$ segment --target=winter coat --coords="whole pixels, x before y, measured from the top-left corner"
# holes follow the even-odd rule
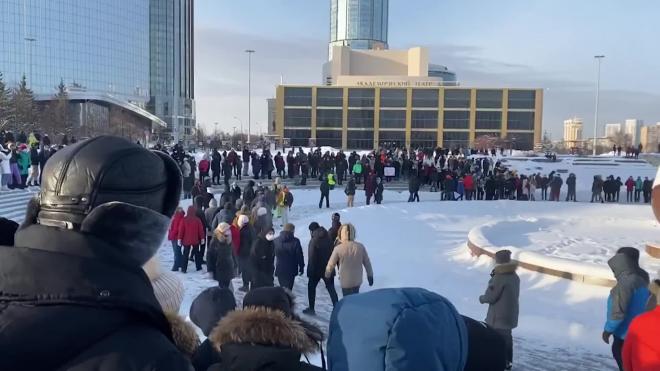
[[[356,191],[356,187],[355,182],[354,180],[349,180],[348,184],[346,186],[344,191],[347,196],[354,196]]]
[[[240,244],[238,256],[242,258],[249,258],[254,238],[254,231],[252,227],[248,224],[240,229]]]
[[[643,182],[640,177],[635,182],[635,190],[637,191],[641,191],[643,187]]]
[[[376,185],[375,176],[370,175],[367,179],[366,183],[365,184],[365,192],[367,196],[369,196],[373,195],[376,189]]]
[[[39,153],[36,147],[32,147],[30,150],[30,162],[32,166],[38,166],[39,164]]]
[[[611,258],[608,263],[616,278],[617,283],[611,290],[607,302],[607,319],[604,328],[604,330],[623,340],[626,336],[630,324],[634,318],[645,311],[650,294],[645,279],[640,275],[632,258],[627,255],[620,253]]]
[[[279,237],[274,240],[274,246],[276,258],[276,266],[275,275],[278,277],[291,277],[304,273],[304,258],[301,244],[298,238],[294,237],[293,232],[282,231]]]
[[[5,276],[0,282],[0,327],[2,328],[0,370],[53,370],[84,371],[91,370],[108,371],[120,368],[127,371],[158,370],[193,370],[189,360],[176,348],[172,329],[154,295],[152,286],[144,272],[127,253],[143,248],[140,244],[132,245],[120,238],[106,239],[98,238],[102,231],[90,229],[89,234],[30,224],[16,234],[16,247],[0,247],[0,270]],[[149,227],[163,232],[167,229],[167,219],[163,223],[147,218],[139,218],[131,227],[148,233]],[[113,230],[123,235],[122,225]],[[35,277],[26,281],[25,274]]]
[[[5,174],[11,174],[11,170],[10,161],[11,154],[6,153],[2,151],[2,147],[0,144],[0,167],[1,171],[0,173]]]
[[[409,192],[411,193],[415,193],[419,191],[420,187],[420,182],[418,177],[416,176],[411,176],[410,180],[409,181]]]
[[[208,173],[210,169],[210,163],[208,160],[204,159],[200,161],[198,167],[199,168],[199,172],[203,174],[208,174]]]
[[[624,369],[627,371],[653,371],[660,370],[660,339],[658,335],[660,332],[660,304],[651,311],[640,315],[634,319],[629,327],[627,335],[624,344],[622,353]],[[660,284],[656,281],[649,286],[651,291],[656,297],[660,298]]]
[[[274,244],[272,241],[268,241],[265,237],[260,236],[254,240],[250,255],[250,260],[252,279],[252,288],[263,287],[269,287],[273,286],[274,260]]]
[[[224,317],[208,338],[215,349],[220,349],[221,362],[212,366],[208,371],[314,371],[322,369],[299,360],[302,354],[310,354],[316,352],[319,347],[317,343],[321,341],[321,335],[309,335],[308,329],[315,326],[288,317],[281,311],[268,309],[264,307],[249,307],[244,309],[231,312]]]
[[[471,176],[473,175],[466,175],[463,181],[464,189],[468,191],[471,191],[475,189],[474,178]]]
[[[496,330],[484,323],[462,315],[466,326],[468,335],[468,350],[467,361],[464,371],[501,371],[505,369],[507,361],[506,358],[506,346],[503,338]]]
[[[196,210],[192,206],[188,209],[188,213],[179,226],[178,239],[182,241],[183,246],[199,245],[202,240],[205,240],[206,234],[203,223],[196,215]]]
[[[184,213],[182,212],[177,212],[173,217],[169,228],[168,235],[168,239],[169,241],[173,241],[178,240],[178,237],[179,229],[184,218]]]
[[[312,236],[308,246],[308,251],[307,278],[320,280],[324,275],[328,262],[333,251],[334,244],[325,228],[319,226],[312,234]]]
[[[576,177],[574,176],[569,176],[566,181],[567,186],[569,190],[575,190],[576,188]]]
[[[516,272],[517,266],[515,262],[496,265],[492,272],[488,287],[485,293],[478,298],[481,304],[489,304],[488,311],[485,322],[490,326],[496,329],[510,330],[516,328],[518,324],[519,310],[519,302],[520,280]]]
[[[336,304],[330,320],[327,346],[329,370],[336,371],[418,371],[436,370],[449,371],[463,371],[468,357],[468,333],[463,319],[450,301],[439,295],[421,288],[398,288],[376,290],[361,294],[346,297]]]
[[[212,230],[215,230],[219,224],[225,222],[223,223],[231,224],[236,216],[236,212],[232,209],[223,208],[223,209],[218,212],[214,218],[212,224]]]
[[[30,157],[28,152],[22,151],[20,152],[19,153],[19,157],[18,162],[20,170],[21,175],[28,175],[31,165]]]
[[[245,188],[243,192],[243,196],[244,204],[249,205],[251,205],[252,201],[255,199],[256,195],[254,189],[254,183],[253,181],[249,181]]]
[[[633,179],[631,178],[627,180],[625,184],[626,186],[627,191],[633,191],[635,187],[635,183]]]
[[[383,200],[383,196],[384,188],[382,181],[381,183],[376,184],[375,193],[375,199],[377,202],[381,202]]]
[[[215,266],[212,268],[213,278],[219,282],[227,282],[234,278],[234,262],[232,256],[232,247],[231,242],[221,241],[215,236],[212,240],[208,250],[208,253],[213,255],[215,259]],[[207,259],[212,261],[214,259]]]
[[[559,177],[556,177],[551,181],[550,185],[552,193],[553,192],[559,192],[563,184],[563,180]]]
[[[334,245],[337,241],[339,230],[342,225],[340,221],[333,220],[331,228],[328,231],[329,236]]]
[[[326,277],[330,277],[334,272],[335,267],[339,264],[339,277],[342,288],[353,288],[361,286],[363,279],[363,273],[362,266],[366,271],[368,277],[373,277],[373,272],[371,263],[368,254],[363,244],[354,241],[354,236],[340,236],[342,242],[335,247],[326,267]]]
[[[321,195],[329,195],[330,190],[330,186],[328,182],[330,181],[328,178],[328,181],[322,181],[320,185],[320,189]]]
[[[218,207],[208,207],[204,212],[205,219],[206,223],[206,226],[208,230],[212,231],[215,229],[213,228],[212,227],[214,218],[220,210]]]

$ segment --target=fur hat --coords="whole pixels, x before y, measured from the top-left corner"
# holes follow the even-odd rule
[[[285,232],[294,232],[295,230],[295,226],[293,224],[289,223],[288,223],[284,225],[283,230]]]
[[[495,257],[496,264],[505,264],[511,262],[511,254],[512,254],[510,250],[501,250],[496,252]]]
[[[228,313],[236,309],[236,302],[233,294],[228,288],[212,287],[203,291],[193,300],[189,314],[191,321],[201,329],[204,335],[208,337],[211,332],[222,318]]]
[[[257,209],[257,216],[263,216],[267,215],[268,212],[266,208],[265,207],[261,207]]]
[[[333,213],[332,217],[332,221],[340,221],[340,214],[338,213]]]
[[[237,223],[239,227],[243,227],[249,223],[249,219],[248,216],[244,215],[240,215],[238,218]]]
[[[153,256],[143,267],[143,269],[150,280],[153,287],[155,297],[161,306],[164,312],[178,313],[184,297],[184,288],[183,284],[176,275],[170,272],[164,272],[161,270],[160,263],[157,256]]]
[[[224,222],[220,223],[219,223],[215,231],[218,232],[225,234],[231,227],[228,223]]]

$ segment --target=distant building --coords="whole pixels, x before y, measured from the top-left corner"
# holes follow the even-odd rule
[[[605,127],[605,137],[612,138],[617,136],[621,131],[622,127],[620,123],[613,123],[611,124],[606,124]]]
[[[640,142],[643,146],[642,150],[647,153],[660,152],[660,121],[656,125],[652,126],[645,126],[641,128],[640,133]]]
[[[569,143],[574,143],[582,140],[583,132],[583,123],[582,119],[578,118],[572,118],[564,121],[564,142]]]
[[[636,119],[626,119],[624,126],[624,133],[629,136],[632,145],[637,146],[640,142],[640,132],[643,125],[643,121]]]
[[[329,60],[333,58],[334,46],[346,46],[354,49],[367,50],[381,50],[388,49],[388,22],[389,0],[331,0]]]

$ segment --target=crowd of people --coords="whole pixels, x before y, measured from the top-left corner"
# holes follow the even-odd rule
[[[71,142],[64,136],[62,143],[57,145],[53,144],[47,134],[31,133],[28,136],[24,131],[17,134],[7,131],[0,131],[0,192],[16,189],[25,189],[32,186],[39,186],[41,182],[41,173],[48,159],[57,151]],[[71,139],[75,144],[75,138]]]
[[[0,270],[4,278],[0,282],[0,370],[32,369],[217,370],[399,370],[511,370],[513,359],[513,331],[518,325],[520,286],[516,263],[507,249],[496,252],[494,269],[479,302],[488,305],[485,323],[461,315],[450,301],[439,294],[416,288],[389,288],[360,293],[365,275],[369,286],[374,285],[374,271],[366,246],[359,242],[356,227],[334,212],[328,228],[315,221],[306,226],[310,239],[305,255],[296,227],[287,220],[294,196],[278,177],[267,187],[260,183],[261,172],[242,189],[227,181],[218,201],[211,190],[214,180],[201,170],[212,169],[212,164],[191,166],[193,185],[187,193],[194,203],[184,211],[179,205],[186,188],[186,165],[195,159],[176,148],[171,155],[149,150],[121,138],[104,136],[65,147],[52,157],[41,172],[44,187],[28,206],[22,226],[0,219]],[[624,247],[608,262],[618,282],[609,296],[603,341],[612,341],[612,352],[622,370],[643,371],[660,368],[660,345],[656,337],[660,327],[660,306],[655,305],[660,281],[651,282],[648,274],[639,267],[639,250]],[[199,271],[205,269],[218,284],[199,293],[190,306],[189,318],[207,338],[201,343],[193,326],[179,315],[185,291],[178,275],[161,270],[157,252],[166,235],[174,252],[172,271],[186,272],[191,258]],[[330,188],[332,180],[348,179],[347,189],[359,180],[379,185],[398,175],[384,172],[386,165],[396,161],[392,153],[366,156],[365,172],[338,174],[329,163],[315,173]],[[318,326],[297,314],[297,299],[292,293],[297,276],[307,274],[308,305],[301,313],[314,317],[317,285],[323,281],[334,308],[327,338]],[[484,172],[485,159],[448,158],[439,171],[455,173],[465,186],[465,177]],[[431,186],[423,171],[424,157],[405,176]],[[517,188],[494,189],[490,199],[518,197]],[[240,278],[245,295],[238,309],[232,281]],[[233,177],[242,176],[246,167],[233,165],[230,170]],[[321,367],[310,364],[308,357],[320,352]],[[340,280],[342,300],[335,289],[335,276]],[[464,193],[467,199],[479,198],[478,191]],[[101,175],[133,173],[132,178]],[[66,166],[75,157],[77,166]],[[70,190],[63,199],[60,189]],[[551,188],[551,200],[559,197]],[[506,178],[506,170],[497,175]]]

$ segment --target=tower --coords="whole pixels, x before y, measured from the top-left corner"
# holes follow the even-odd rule
[[[329,59],[332,59],[332,46],[348,46],[354,49],[373,49],[377,50],[388,49],[388,20],[389,0],[331,0],[331,17],[330,34]]]

